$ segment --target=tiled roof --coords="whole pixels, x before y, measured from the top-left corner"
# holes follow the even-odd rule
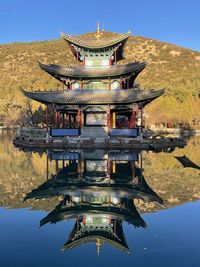
[[[52,75],[59,75],[68,77],[73,78],[92,78],[111,77],[115,77],[130,73],[137,74],[143,70],[145,68],[146,64],[145,62],[134,62],[124,65],[117,65],[111,66],[107,68],[89,68],[74,66],[61,66],[52,64],[48,65],[43,64],[39,63],[41,69]]]
[[[97,49],[109,47],[111,46],[119,43],[126,40],[131,34],[130,32],[127,33],[123,34],[119,34],[116,36],[112,37],[108,37],[106,38],[102,36],[102,37],[98,39],[94,37],[92,38],[87,38],[75,35],[73,35],[61,33],[62,38],[68,42],[81,47],[92,49]]]
[[[53,103],[58,104],[88,104],[94,105],[95,104],[123,104],[134,103],[143,101],[150,102],[160,96],[164,93],[164,89],[158,90],[159,91],[149,90],[128,89],[126,90],[92,90],[60,91],[49,91],[37,92],[39,91],[33,92],[23,91],[24,95],[34,100],[38,101],[42,103],[49,104]]]
[[[88,233],[88,235],[83,237],[78,235],[77,234],[77,238],[70,239],[63,245],[62,249],[63,251],[65,250],[74,248],[86,243],[93,242],[95,243],[97,239],[101,240],[101,244],[102,243],[108,244],[118,249],[127,253],[130,253],[129,248],[126,242],[126,241],[123,240],[123,242],[118,238],[114,235],[112,235],[108,233],[107,232],[107,236],[105,235],[106,233],[101,230],[103,233],[100,232],[100,231],[93,233]]]

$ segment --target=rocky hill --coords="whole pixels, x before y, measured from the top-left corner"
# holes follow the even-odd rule
[[[166,95],[155,101],[146,108],[149,123],[170,122],[170,123],[185,122],[191,125],[199,123],[200,113],[199,97],[200,93],[200,52],[194,51],[178,46],[143,37],[133,36],[127,41],[124,52],[124,59],[118,63],[121,64],[137,60],[148,62],[148,66],[138,77],[136,81],[143,89],[154,88],[166,88]],[[24,87],[28,90],[41,90],[55,88],[61,88],[61,84],[56,80],[39,69],[38,61],[45,63],[68,64],[76,64],[75,59],[66,43],[61,39],[55,40],[26,43],[16,43],[0,45],[0,71],[1,75],[0,82],[0,121],[3,121],[10,108],[16,107],[20,109],[25,107],[28,100],[24,98],[20,91],[20,87]],[[109,36],[115,35],[115,33],[105,32],[104,35]],[[83,36],[90,36],[95,33],[88,33]],[[32,103],[36,109],[36,104]]]

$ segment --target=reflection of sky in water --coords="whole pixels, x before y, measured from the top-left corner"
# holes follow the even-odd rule
[[[52,196],[42,200],[29,199],[23,203],[24,197],[33,190],[38,188],[47,181],[46,171],[47,165],[46,156],[38,153],[25,153],[13,148],[9,138],[4,135],[1,139],[1,149],[4,153],[0,153],[1,176],[0,181],[0,206],[0,223],[1,235],[0,244],[1,248],[0,257],[1,266],[60,266],[64,265],[83,266],[106,266],[110,264],[116,264],[116,266],[170,266],[199,266],[198,256],[200,249],[199,241],[200,237],[199,225],[200,221],[200,202],[191,202],[200,198],[200,176],[198,170],[184,169],[174,157],[186,155],[199,165],[198,157],[196,153],[200,143],[198,138],[192,140],[184,150],[178,149],[171,153],[142,153],[142,167],[140,162],[141,154],[136,162],[137,172],[131,164],[131,169],[127,171],[128,166],[126,161],[114,164],[105,158],[97,163],[94,158],[83,164],[74,164],[73,167],[80,171],[85,166],[86,170],[82,175],[88,177],[82,183],[87,193],[81,201],[81,189],[76,186],[74,190],[70,187],[74,183],[74,179],[82,179],[74,170],[70,170],[74,177],[71,181],[61,179],[57,182],[67,182],[57,188],[67,187],[69,192],[73,192],[73,197],[63,197],[58,194],[52,198]],[[40,222],[57,207],[61,204],[61,209],[66,209],[66,204],[71,208],[80,205],[80,201],[95,205],[95,212],[101,205],[100,201],[104,196],[109,195],[113,206],[120,205],[120,199],[122,192],[127,197],[127,185],[124,181],[131,175],[139,176],[141,166],[144,178],[149,188],[147,201],[141,200],[141,195],[134,203],[138,212],[132,214],[132,220],[135,215],[141,224],[144,220],[148,228],[136,228],[131,223],[123,222],[123,229],[126,241],[130,250],[130,255],[108,245],[101,243],[100,248],[100,257],[97,259],[97,245],[93,243],[88,243],[68,250],[62,253],[61,248],[67,241],[76,221],[61,220],[55,224],[48,223],[39,228]],[[110,221],[109,212],[98,217],[98,212],[86,215],[81,222],[89,226],[95,223],[109,226]],[[53,175],[62,171],[63,165],[62,161],[57,164],[53,160],[48,163],[49,172],[48,179],[54,181]],[[103,186],[101,191],[98,186],[91,198],[91,191],[87,189],[93,184],[92,172],[102,175],[98,182]],[[137,179],[130,178],[129,182],[137,190],[143,188]],[[109,186],[113,187],[109,194],[105,186],[105,182],[110,184]],[[165,202],[165,207],[161,206],[161,201],[157,196],[163,198]],[[119,182],[122,190],[117,194],[116,189]],[[123,202],[122,212],[126,208],[125,199]],[[143,189],[143,197],[147,195],[147,189]],[[109,177],[117,180],[117,186]],[[7,209],[3,207],[11,207],[15,209]],[[121,180],[116,176],[120,173]],[[156,198],[158,202],[154,203]]]
[[[97,260],[96,247],[94,244],[85,245],[68,251],[62,254],[60,248],[67,238],[73,225],[73,222],[62,222],[55,225],[46,225],[46,227],[38,228],[38,222],[45,216],[45,212],[35,211],[28,211],[25,209],[7,211],[1,208],[1,218],[0,222],[1,230],[1,237],[0,241],[1,249],[1,266],[60,266],[66,264],[76,266],[91,266],[92,263],[96,266],[104,266],[111,263],[117,266],[134,266],[152,266],[198,266],[200,245],[199,246],[200,235],[199,226],[200,220],[199,216],[200,212],[200,207],[199,203],[194,203],[186,204],[182,206],[166,210],[153,214],[146,214],[142,216],[149,225],[149,229],[135,229],[131,226],[127,224],[124,225],[124,231],[131,250],[131,255],[128,255],[115,249],[107,245],[101,245],[101,256]]]

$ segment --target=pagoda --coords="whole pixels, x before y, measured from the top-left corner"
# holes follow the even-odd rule
[[[119,250],[130,254],[130,251],[125,236],[123,228],[124,221],[136,228],[146,228],[147,225],[140,215],[134,202],[135,199],[147,202],[152,202],[163,205],[163,201],[150,187],[147,183],[142,173],[142,156],[135,152],[131,152],[132,154],[119,153],[115,154],[111,152],[107,155],[99,153],[87,152],[82,156],[80,152],[68,151],[49,151],[47,157],[47,180],[31,192],[26,195],[25,200],[32,199],[46,199],[55,197],[59,197],[59,204],[40,221],[40,227],[49,223],[54,224],[63,221],[74,221],[74,225],[67,240],[63,245],[62,250],[66,250],[90,243],[95,243],[97,248],[97,255],[100,256],[100,248],[102,244],[110,245]],[[55,161],[55,174],[48,175],[48,161]]]
[[[33,91],[31,92],[23,90],[25,96],[46,105],[46,125],[49,136],[54,137],[72,136],[91,137],[136,137],[142,133],[143,125],[143,107],[163,94],[165,90],[141,90],[138,84],[134,83],[137,77],[146,66],[146,62],[140,62],[136,61],[127,64],[123,64],[123,53],[125,45],[132,33],[118,34],[112,35],[105,31],[101,31],[98,23],[97,31],[88,37],[81,35],[78,36],[62,33],[62,37],[70,48],[73,55],[76,59],[76,65],[67,65],[45,64],[39,63],[40,68],[56,79],[61,82],[63,86],[63,90],[39,91]],[[48,114],[51,106],[55,112],[55,120],[50,122]]]

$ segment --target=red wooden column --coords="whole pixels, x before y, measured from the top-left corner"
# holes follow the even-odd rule
[[[58,111],[56,111],[55,114],[55,127],[58,128]]]
[[[78,128],[81,129],[82,127],[82,123],[81,114],[82,116],[80,108],[78,108]]]
[[[135,112],[134,108],[132,108],[132,116],[133,124],[133,128],[137,127],[136,126],[136,123]]]
[[[78,50],[76,52],[76,59],[78,65],[79,56],[78,51]]]
[[[72,89],[72,83],[70,83],[70,92]]]
[[[48,105],[46,105],[46,131],[48,131],[48,125],[49,127],[48,122]]]
[[[71,114],[70,115],[69,113],[69,128],[73,128],[72,127]]]
[[[129,128],[135,128],[136,127],[135,116],[135,111],[133,107],[132,110],[131,115],[129,123]]]
[[[65,116],[64,115],[66,114],[62,113],[62,128],[64,128],[65,122]]]
[[[117,57],[116,50],[114,52],[114,63],[116,66],[117,61]]]

